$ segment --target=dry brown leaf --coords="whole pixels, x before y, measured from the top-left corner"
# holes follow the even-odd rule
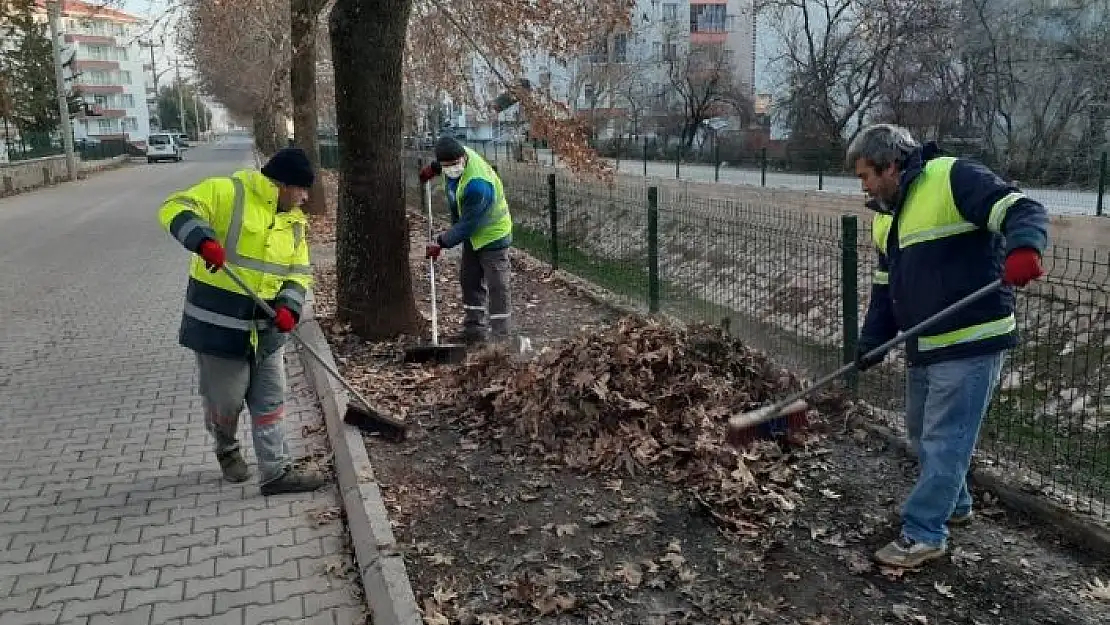
[[[639,566],[634,563],[621,563],[614,572],[614,577],[624,582],[629,588],[636,589],[642,582],[643,578],[643,574]]]
[[[947,598],[954,599],[955,597],[951,586],[943,584],[939,582],[934,582],[934,587],[937,591],[939,593]]]
[[[1110,603],[1110,582],[1103,582],[1100,578],[1096,577],[1093,581],[1085,583],[1085,589],[1080,593],[1086,598]]]

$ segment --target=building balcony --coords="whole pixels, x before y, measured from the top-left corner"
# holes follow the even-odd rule
[[[697,45],[714,45],[726,43],[728,34],[725,30],[718,31],[698,31],[690,33],[690,43]]]
[[[63,36],[66,43],[81,43],[116,46],[114,37],[108,36],[68,33]]]
[[[124,93],[124,87],[121,85],[92,85],[80,84],[76,87],[84,94],[107,95]]]
[[[91,113],[90,117],[103,118],[109,119],[126,117],[127,112],[125,109],[105,108],[94,104],[89,107]]]
[[[85,59],[78,59],[73,61],[72,65],[73,71],[110,70],[118,70],[120,66],[118,61],[97,60]]]

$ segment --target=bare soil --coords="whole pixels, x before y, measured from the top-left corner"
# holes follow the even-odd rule
[[[913,484],[915,465],[860,429],[851,414],[824,414],[805,445],[785,449],[769,442],[749,448],[743,462],[763,468],[753,494],[769,498],[778,487],[791,495],[777,506],[776,518],[750,518],[749,532],[721,522],[698,497],[698,484],[668,479],[668,474],[636,462],[605,469],[569,466],[565,456],[506,427],[495,428],[460,407],[455,396],[459,367],[399,365],[399,344],[367,344],[332,317],[334,278],[326,219],[315,219],[316,311],[345,373],[371,396],[413,422],[411,437],[398,444],[367,435],[365,439],[426,623],[568,623],[729,624],[752,623],[840,624],[854,623],[1051,624],[1106,624],[1110,620],[1110,564],[1097,562],[1058,543],[1048,528],[1038,528],[977,493],[977,518],[970,527],[953,529],[949,555],[916,571],[885,570],[871,564],[870,554],[896,535],[898,504]],[[514,257],[514,322],[538,350],[583,332],[597,332],[617,322],[619,315],[550,277],[543,266],[518,253]],[[462,318],[453,256],[440,260],[439,305],[449,332]],[[429,310],[423,244],[427,226],[414,214],[412,221],[413,278],[421,310]]]

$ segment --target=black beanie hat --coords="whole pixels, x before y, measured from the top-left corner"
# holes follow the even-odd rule
[[[304,188],[312,188],[315,177],[310,161],[302,149],[294,147],[288,147],[280,150],[272,156],[268,162],[261,168],[261,172],[269,178],[281,184]]]
[[[454,138],[449,136],[441,136],[438,140],[435,146],[435,156],[437,161],[453,161],[465,156],[465,150],[461,143]]]

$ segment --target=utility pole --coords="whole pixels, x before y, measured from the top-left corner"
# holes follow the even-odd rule
[[[192,97],[192,101],[194,113],[194,121],[197,132],[197,141],[201,140],[202,127],[201,122],[200,111],[198,105],[198,97],[194,90]]]
[[[62,139],[65,152],[68,178],[71,182],[77,179],[77,166],[68,100],[66,94],[65,83],[61,55],[61,47],[59,29],[61,8],[60,7],[60,0],[54,0],[49,3],[49,29],[51,36],[53,57]]]
[[[187,135],[183,91],[183,86],[180,75],[179,62],[175,57],[175,67],[179,104],[179,116],[181,127],[180,132]]]

